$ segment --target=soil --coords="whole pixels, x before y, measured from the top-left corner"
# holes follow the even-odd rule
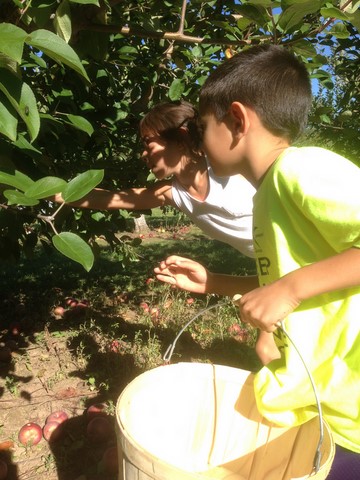
[[[139,332],[148,339],[148,327],[139,321],[139,304],[146,289],[151,287],[142,285],[139,296],[134,303],[120,293],[115,297],[107,292],[98,305],[90,304],[85,308],[73,310],[68,306],[64,316],[49,313],[49,304],[55,306],[54,299],[65,295],[61,289],[52,287],[40,289],[35,278],[34,304],[24,306],[19,298],[12,304],[3,291],[0,296],[4,304],[0,316],[0,460],[4,460],[8,466],[7,480],[117,480],[117,474],[106,469],[102,457],[105,451],[116,446],[116,403],[121,392],[130,381],[145,370],[158,365],[149,363],[154,352],[142,350],[142,344],[137,342]],[[182,336],[177,346],[182,361],[208,361],[252,370],[256,368],[255,354],[251,348],[232,339],[221,340],[204,349],[186,332]],[[23,446],[19,440],[18,434],[21,427],[31,421],[43,427],[48,416],[54,411],[65,411],[69,418],[62,424],[62,435],[54,442],[48,442],[43,437],[38,444]],[[112,432],[105,440],[96,443],[87,433],[88,417],[86,413],[89,405],[106,403],[107,417],[112,426]],[[157,332],[160,344],[159,351],[164,353],[178,331],[177,326],[175,330],[164,328]],[[66,285],[67,279],[54,271],[58,284],[62,280]],[[192,305],[185,308],[194,308],[194,314],[199,307]]]
[[[96,444],[87,435],[88,417],[86,413],[87,406],[101,401],[96,390],[87,382],[77,376],[71,376],[71,372],[77,370],[66,341],[61,338],[55,341],[45,331],[45,338],[42,345],[30,342],[26,344],[26,352],[21,347],[12,352],[11,363],[1,362],[0,373],[5,385],[1,387],[2,393],[0,400],[1,408],[1,428],[0,457],[7,462],[9,469],[7,480],[43,479],[52,480],[75,480],[96,479],[113,480],[117,476],[105,474],[101,461],[103,453],[108,448],[116,445],[115,433],[109,436],[107,441]],[[63,430],[60,438],[55,442],[47,442],[44,437],[37,445],[24,446],[19,442],[18,433],[21,427],[29,422],[33,422],[43,427],[48,416],[54,411],[64,411],[69,417],[62,425]],[[110,414],[111,425],[115,427],[114,416]],[[10,379],[17,379],[12,385]]]

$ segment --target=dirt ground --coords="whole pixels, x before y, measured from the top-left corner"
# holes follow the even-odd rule
[[[87,433],[88,417],[86,410],[88,406],[100,401],[97,391],[92,389],[90,384],[72,373],[78,371],[78,367],[73,362],[73,358],[64,338],[55,340],[45,332],[41,345],[30,342],[26,347],[26,351],[20,347],[13,351],[11,363],[0,362],[1,389],[2,393],[0,400],[0,458],[4,459],[9,466],[8,480],[27,480],[31,479],[68,480],[115,479],[116,475],[108,473],[101,460],[106,449],[117,445],[114,431],[108,436],[106,441],[94,442]],[[23,425],[33,422],[43,427],[48,416],[54,411],[65,411],[69,418],[62,424],[64,428],[61,436],[55,443],[47,442],[43,437],[37,445],[24,446],[19,442],[18,433]],[[114,415],[109,415],[113,430],[115,426]]]

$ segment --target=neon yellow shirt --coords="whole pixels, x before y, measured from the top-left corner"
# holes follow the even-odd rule
[[[291,147],[282,153],[268,172],[254,198],[254,245],[260,284],[265,285],[298,268],[336,254],[352,247],[360,248],[360,169],[345,158],[323,149],[312,147],[295,148]],[[324,416],[333,433],[335,442],[344,447],[360,453],[360,287],[320,295],[303,302],[284,322],[285,329],[299,350],[313,376],[322,406]],[[275,333],[275,340],[282,355],[281,359],[273,361],[256,374],[255,390],[258,407],[265,417],[276,423],[287,426],[303,423],[317,414],[314,393],[303,365],[294,348],[279,331]]]

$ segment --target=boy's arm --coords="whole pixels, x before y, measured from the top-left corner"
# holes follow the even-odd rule
[[[134,188],[121,191],[112,191],[96,188],[80,200],[68,204],[74,207],[87,208],[98,210],[108,210],[125,209],[144,210],[166,205],[174,205],[171,192],[172,184],[171,180],[170,181],[157,182],[153,185],[147,188]],[[59,203],[64,203],[61,194],[57,194],[52,200]]]
[[[277,327],[279,322],[288,315],[303,301],[322,294],[354,287],[360,286],[360,248],[353,247],[341,253],[310,265],[295,270],[269,285],[258,288],[242,296],[237,303],[240,309],[240,316],[243,321],[268,332],[274,331]]]

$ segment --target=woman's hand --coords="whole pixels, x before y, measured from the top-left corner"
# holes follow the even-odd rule
[[[159,266],[154,269],[157,279],[163,282],[176,286],[181,289],[197,293],[206,293],[207,291],[206,287],[210,273],[207,269],[197,262],[186,258],[173,255],[161,262]]]

